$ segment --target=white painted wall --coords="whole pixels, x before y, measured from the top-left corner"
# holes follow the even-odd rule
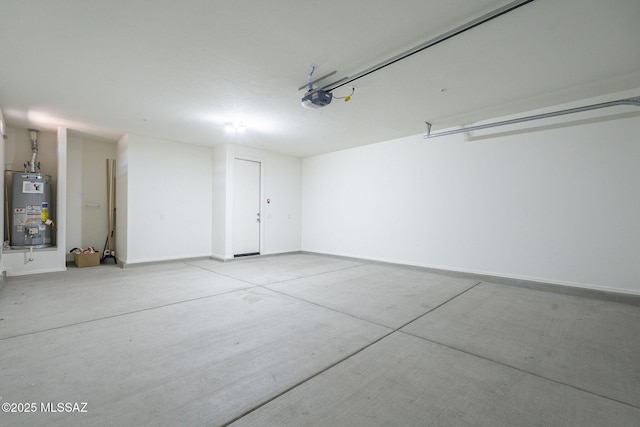
[[[301,184],[302,162],[299,158],[271,153],[267,153],[263,166],[264,170],[264,183],[262,216],[263,220],[264,245],[261,249],[263,254],[270,254],[292,252],[301,250]]]
[[[99,251],[103,250],[108,232],[108,214],[106,173],[107,169],[106,164],[106,159],[115,159],[117,154],[116,149],[116,144],[112,142],[95,140],[88,138],[83,138],[82,160],[81,164],[82,168],[82,247],[92,246]]]
[[[106,171],[106,159],[116,159],[116,142],[99,140],[75,133],[70,131],[68,138],[69,153],[67,190],[68,192],[67,211],[67,254],[72,248],[93,246],[98,252],[103,250],[108,231],[107,216]],[[73,256],[68,254],[67,259],[72,260]]]
[[[4,140],[5,162],[5,169],[24,171],[24,163],[31,160],[32,153],[31,149],[30,134],[29,130],[20,128],[7,127],[8,139]],[[38,154],[37,159],[41,164],[41,173],[52,175],[53,180],[57,178],[58,158],[57,134],[54,132],[40,131],[38,134]]]
[[[468,142],[463,134],[425,141],[420,135],[304,159],[302,177],[302,250],[430,267],[640,294],[640,166],[640,117],[638,113],[613,115],[603,110],[584,117],[555,119],[552,126],[526,125],[529,131],[493,130],[493,136]]]
[[[144,262],[206,256],[211,256],[212,216],[212,165],[210,148],[129,134],[126,153],[127,185],[127,198],[126,249],[124,253],[117,249],[118,259],[130,264]],[[119,144],[119,163],[124,162],[123,145],[122,140]],[[121,240],[121,230],[118,229],[117,238]],[[118,227],[122,224],[118,215]],[[122,206],[117,205],[118,213]],[[124,172],[119,171],[119,176]]]
[[[236,144],[228,144],[214,150],[214,164],[215,198],[214,219],[213,256],[222,259],[233,258],[233,160],[237,158],[261,162],[262,181],[261,198],[262,226],[260,251],[262,255],[299,251],[301,247],[301,159]]]

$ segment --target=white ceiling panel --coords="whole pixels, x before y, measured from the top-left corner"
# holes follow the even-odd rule
[[[202,145],[233,142],[298,156],[307,156],[424,132],[426,120],[441,128],[640,87],[640,0],[536,0],[489,22],[356,81],[354,95],[347,104],[338,98],[321,110],[302,109],[300,101],[311,63],[318,65],[315,77],[337,71],[326,83],[354,74],[510,2],[489,0],[314,1],[310,0],[236,1],[181,0],[109,0],[12,0],[2,2],[0,31],[0,105],[10,126],[52,129],[61,126],[115,141],[127,132]],[[232,120],[242,120],[248,131],[241,135],[226,135],[222,124]],[[351,90],[346,86],[333,91],[335,96],[346,96]]]

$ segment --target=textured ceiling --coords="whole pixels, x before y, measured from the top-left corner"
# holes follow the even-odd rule
[[[321,110],[306,110],[299,105],[311,63],[318,65],[316,76],[338,71],[327,83],[354,74],[510,2],[490,0],[400,0],[396,1],[292,0],[251,1],[169,0],[19,0],[9,0],[2,3],[0,29],[0,107],[9,126],[51,129],[62,126],[100,138],[116,140],[127,132],[206,146],[233,142],[298,156],[306,156],[421,133],[427,120],[437,129],[640,87],[640,0],[536,0],[498,18],[354,82],[355,92],[349,103],[337,99]],[[234,120],[244,121],[247,132],[237,135],[225,134],[223,123]],[[335,97],[349,94],[349,87],[334,90]]]

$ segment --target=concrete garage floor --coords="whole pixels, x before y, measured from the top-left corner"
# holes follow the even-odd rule
[[[64,273],[6,278],[0,293],[0,402],[16,410],[32,409],[31,413],[0,413],[0,425],[23,426],[159,426],[235,425],[244,426],[640,426],[640,298],[546,286],[519,286],[486,282],[461,275],[444,275],[422,270],[309,254],[293,254],[243,259],[225,263],[209,260],[158,264],[120,269],[110,266],[79,269],[71,267]]]

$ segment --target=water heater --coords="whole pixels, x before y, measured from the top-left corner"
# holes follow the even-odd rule
[[[51,177],[39,173],[12,173],[12,189],[10,219],[10,246],[15,247],[29,247],[40,248],[52,245],[52,222],[50,217],[51,199]]]

